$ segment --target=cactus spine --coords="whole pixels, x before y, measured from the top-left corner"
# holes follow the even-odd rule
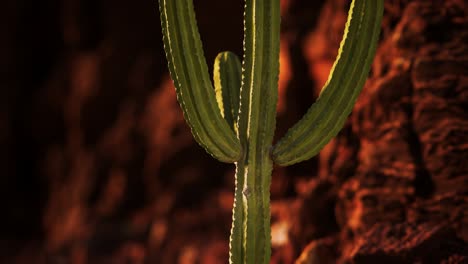
[[[214,157],[223,162],[232,162],[236,164],[236,178],[233,213],[233,221],[230,240],[230,263],[267,264],[270,259],[270,201],[269,192],[273,162],[284,167],[313,157],[334,136],[339,132],[351,110],[365,82],[375,53],[383,10],[383,0],[353,0],[350,9],[340,50],[327,82],[318,98],[305,115],[276,145],[272,144],[275,127],[275,114],[278,92],[280,25],[280,0],[245,0],[244,29],[244,53],[242,67],[237,56],[229,52],[220,53],[215,60],[214,71],[214,88],[210,80],[196,23],[192,0],[159,0],[164,45],[171,75],[175,85],[179,102],[196,141]]]

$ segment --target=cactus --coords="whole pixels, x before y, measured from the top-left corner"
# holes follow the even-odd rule
[[[328,79],[317,100],[298,123],[293,126],[277,144],[273,146],[273,140],[278,92],[280,29],[280,0],[245,0],[244,27],[244,53],[242,65],[235,54],[228,52],[220,53],[215,60],[214,71],[214,87],[210,80],[195,17],[192,0],[159,0],[164,45],[171,75],[175,85],[179,102],[196,141],[218,160],[235,163],[236,167],[233,218],[230,241],[230,263],[269,263],[271,251],[270,218],[270,199],[269,190],[273,165],[286,166],[311,158],[341,129],[355,102],[365,82],[375,53],[383,10],[383,0],[352,0],[339,52]]]

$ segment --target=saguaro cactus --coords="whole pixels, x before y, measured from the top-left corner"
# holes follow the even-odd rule
[[[365,82],[375,53],[383,10],[383,0],[352,0],[350,10],[338,56],[319,97],[300,121],[292,127],[276,145],[272,145],[274,132],[278,91],[280,26],[280,0],[245,0],[244,27],[244,54],[242,66],[237,56],[229,52],[220,53],[215,60],[214,71],[214,87],[211,83],[196,22],[192,0],[158,0],[162,24],[164,45],[171,75],[175,85],[179,102],[196,141],[214,157],[224,162],[236,163],[235,197],[233,209],[233,221],[230,240],[230,263],[250,263],[254,264],[269,263],[271,251],[270,244],[270,197],[269,192],[273,162],[284,167],[313,157],[341,129],[355,102]]]

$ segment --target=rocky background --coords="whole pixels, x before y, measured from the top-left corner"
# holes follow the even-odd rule
[[[51,264],[119,263],[210,264],[227,262],[233,188],[233,166],[215,161],[195,144],[183,120],[167,70],[162,47],[159,17],[155,0],[6,0],[0,4],[0,147],[0,263]],[[344,129],[315,159],[288,168],[275,168],[272,186],[272,263],[468,263],[468,3],[463,0],[385,0],[385,13],[380,44],[369,79]],[[281,78],[277,133],[278,138],[299,119],[316,97],[326,79],[340,42],[350,0],[282,0]],[[194,0],[207,59],[211,63],[218,52],[229,49],[241,55],[243,2],[239,0]]]

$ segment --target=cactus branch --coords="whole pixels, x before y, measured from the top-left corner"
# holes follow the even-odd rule
[[[213,77],[214,81],[217,100],[224,117],[236,133],[239,133],[237,122],[238,122],[239,107],[240,101],[241,77],[241,65],[237,56],[230,52],[223,52],[218,55],[215,60]],[[246,171],[245,158],[236,163],[235,189],[230,242],[230,263],[243,263],[244,255],[243,242],[245,237],[243,230],[244,215],[243,196],[244,176]],[[247,116],[242,118],[247,120]],[[245,138],[243,142],[248,142]]]
[[[218,54],[215,60],[213,72],[213,76],[216,95],[217,102],[224,118],[235,132],[237,130],[237,120],[239,109],[239,101],[241,82],[241,63],[238,57],[233,52],[223,52]]]
[[[202,146],[213,156],[223,162],[233,162],[238,161],[241,155],[240,143],[235,134],[221,115],[215,97],[214,89],[211,83],[195,18],[192,0],[160,0],[159,5],[161,17],[164,43],[171,76],[176,88],[178,100],[183,110],[184,116],[191,129],[195,139]]]
[[[380,31],[381,19],[383,11],[383,0],[352,0],[343,38],[338,55],[330,74],[327,82],[323,88],[319,97],[301,120],[289,130],[283,138],[273,148],[273,158],[276,164],[284,166],[296,163],[310,158],[317,154],[339,131],[343,126],[346,119],[350,113],[368,75],[375,52]]]

